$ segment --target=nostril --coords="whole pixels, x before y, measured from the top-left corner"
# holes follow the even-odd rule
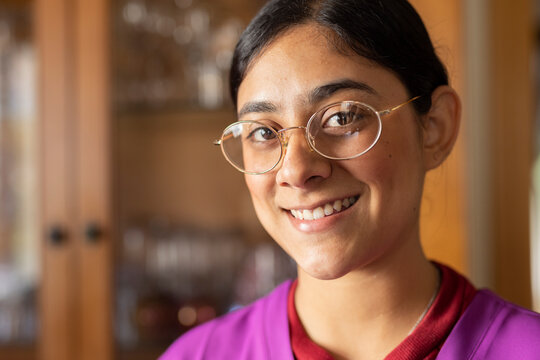
[[[316,180],[317,179],[319,179],[323,177],[319,175],[314,175],[310,177],[309,177],[306,182],[312,182]]]

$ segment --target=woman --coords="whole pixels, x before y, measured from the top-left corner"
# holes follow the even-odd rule
[[[244,173],[257,215],[268,233],[298,264],[298,280],[283,284],[257,303],[190,331],[171,346],[161,359],[490,359],[531,359],[540,353],[540,316],[511,304],[486,291],[478,291],[465,279],[447,267],[427,261],[420,244],[419,213],[425,172],[438,167],[449,154],[457,137],[460,115],[460,100],[449,85],[446,72],[435,52],[420,17],[406,0],[270,0],[248,27],[236,47],[231,72],[230,87],[239,122],[227,127],[219,143],[228,161]]]

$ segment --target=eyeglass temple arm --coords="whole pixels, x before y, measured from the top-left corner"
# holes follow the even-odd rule
[[[222,144],[223,140],[225,140],[233,136],[232,134],[227,134],[222,137],[222,139],[217,139],[213,141],[213,145],[214,145],[218,146]]]
[[[380,112],[379,111],[379,115],[386,115],[408,104],[422,97],[422,95],[418,95],[401,104],[398,105],[390,109],[384,110]]]

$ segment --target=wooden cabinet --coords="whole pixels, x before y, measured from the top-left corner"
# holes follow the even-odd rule
[[[38,51],[41,137],[42,247],[41,330],[39,357],[43,359],[155,359],[175,337],[192,324],[183,325],[179,309],[195,310],[202,319],[218,315],[239,298],[223,291],[216,282],[209,283],[208,272],[222,266],[226,284],[242,270],[228,268],[232,261],[244,262],[266,237],[254,219],[241,176],[226,165],[212,141],[233,117],[232,109],[224,105],[215,91],[210,96],[200,91],[207,78],[198,78],[199,90],[195,90],[195,104],[182,98],[161,102],[153,98],[125,99],[121,83],[129,72],[117,65],[133,66],[138,54],[122,54],[123,44],[116,43],[120,26],[130,26],[137,19],[143,39],[135,39],[135,46],[158,46],[143,65],[158,67],[165,65],[156,53],[177,51],[173,36],[175,23],[180,27],[185,15],[200,32],[211,30],[204,7],[188,10],[189,1],[165,2],[90,0],[36,0],[36,31]],[[171,256],[194,254],[194,276],[171,278],[180,269],[182,258],[171,263]],[[221,8],[235,8],[247,19],[255,10],[256,2],[246,7],[231,1],[221,1]],[[158,12],[161,3],[179,12],[179,17]],[[169,34],[157,33],[160,21],[170,21]],[[151,224],[159,223],[159,235],[149,236]],[[272,248],[269,254],[279,260],[286,257]],[[279,274],[264,286],[271,286],[286,274]],[[140,22],[143,13],[154,23],[150,25]],[[141,88],[153,89],[153,83],[145,82]],[[155,76],[171,76],[168,69]],[[214,75],[210,85],[220,85]],[[56,233],[56,240],[46,238]]]
[[[166,2],[163,9],[152,8],[160,1],[138,0],[33,0],[37,71],[39,192],[40,222],[36,237],[40,259],[39,313],[40,333],[35,345],[13,349],[0,346],[0,358],[56,360],[87,359],[155,359],[171,339],[171,334],[158,334],[166,327],[174,335],[190,327],[180,315],[201,311],[209,316],[225,311],[225,307],[257,297],[294,268],[280,251],[272,247],[255,217],[241,175],[230,167],[212,143],[225,125],[235,119],[231,108],[224,104],[223,73],[225,66],[207,67],[208,56],[222,62],[226,52],[219,54],[220,41],[210,47],[190,48],[190,41],[204,34],[212,17],[188,6],[218,7],[222,26],[231,13],[232,27],[244,25],[263,1],[223,0],[219,2],[178,0]],[[427,256],[451,264],[466,274],[470,271],[469,223],[466,170],[466,142],[462,136],[448,164],[428,177],[422,228]],[[463,96],[468,88],[463,23],[465,8],[460,1],[437,4],[431,1],[412,1],[424,17],[445,62],[449,64],[452,82]],[[508,280],[512,269],[527,256],[526,236],[519,231],[527,214],[526,206],[520,203],[519,211],[500,229],[517,234],[518,247],[499,237],[490,245],[497,256],[497,287],[508,294],[519,286],[519,301],[527,304],[527,284]],[[513,199],[502,196],[506,181],[525,192],[526,176],[512,177],[502,174],[492,189],[500,201],[497,220],[513,212]],[[524,163],[513,161],[509,151],[502,154],[502,162],[526,172]],[[148,56],[135,64],[133,53],[123,52],[125,47],[143,45],[140,57]],[[500,75],[513,58],[499,57],[492,64]],[[499,127],[494,144],[501,144],[508,124],[497,116]],[[522,105],[520,115],[527,118],[528,97],[513,96]],[[141,27],[140,34],[127,36],[124,26]],[[494,15],[502,25],[503,6],[501,0]],[[499,91],[492,96],[502,107],[506,98]],[[521,66],[519,81],[526,83],[526,66]],[[142,76],[129,83],[132,72],[142,71]],[[167,42],[180,48],[158,48]],[[515,255],[501,261],[502,252]],[[179,15],[168,17],[175,5]],[[231,276],[212,277],[210,271]],[[211,298],[221,290],[221,301]],[[528,276],[521,265],[519,277]],[[223,292],[223,284],[236,292]],[[184,28],[189,21],[196,31]],[[527,12],[526,8],[514,7],[515,11]],[[189,66],[186,71],[178,71],[178,67]],[[512,84],[516,77],[503,79]],[[181,85],[166,80],[185,81]],[[233,269],[231,263],[243,264]]]
[[[41,296],[42,325],[40,343],[40,356],[44,359],[111,359],[113,347],[111,322],[112,302],[111,255],[113,238],[111,213],[110,142],[107,74],[108,30],[108,4],[104,1],[80,1],[48,0],[36,2],[36,30],[39,65],[39,103],[41,126],[42,188],[43,270]],[[102,233],[94,240],[88,239],[86,229],[92,222]],[[54,228],[63,234],[56,242],[44,236]]]

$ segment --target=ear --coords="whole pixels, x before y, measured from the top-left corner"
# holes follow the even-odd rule
[[[432,104],[429,112],[422,117],[423,147],[424,167],[426,171],[436,168],[443,162],[450,153],[456,140],[458,134],[461,115],[461,105],[458,94],[449,86],[439,86],[432,94]]]

